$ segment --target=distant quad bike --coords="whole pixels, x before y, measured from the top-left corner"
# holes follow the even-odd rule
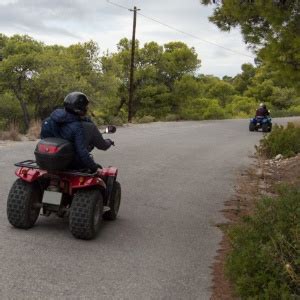
[[[250,120],[249,127],[249,131],[257,131],[262,128],[262,132],[271,132],[272,128],[272,121],[271,117],[267,116],[266,117],[258,116],[254,118],[251,118]]]
[[[36,161],[30,160],[23,161],[15,164],[18,168],[15,173],[19,177],[14,183],[9,192],[7,203],[7,216],[10,223],[17,228],[29,229],[34,225],[42,208],[42,215],[47,216],[54,213],[59,217],[69,217],[69,228],[74,237],[87,240],[95,237],[99,229],[102,217],[107,220],[115,220],[119,210],[121,199],[121,188],[120,183],[116,180],[118,171],[115,167],[103,168],[100,176],[95,173],[90,173],[86,170],[67,170],[66,168],[73,159],[74,152],[72,144],[65,140],[57,138],[47,138],[38,143],[35,150]],[[109,126],[106,130],[106,133],[114,133],[117,129],[113,126]]]

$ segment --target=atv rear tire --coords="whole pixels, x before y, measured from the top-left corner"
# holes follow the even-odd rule
[[[10,190],[8,197],[7,204],[7,216],[10,224],[17,228],[27,229],[32,227],[35,223],[39,215],[42,200],[43,196],[43,192],[41,188],[37,182],[29,183],[24,181],[18,178],[14,183]]]
[[[121,201],[121,186],[119,182],[114,180],[112,192],[109,205],[110,210],[105,212],[103,215],[103,219],[108,220],[115,220],[117,217]]]
[[[268,132],[269,131],[269,127],[268,124],[263,124],[262,127],[262,131],[264,132]]]
[[[100,226],[100,222],[103,212],[103,199],[101,191],[97,189],[91,190],[81,190],[77,191],[73,198],[70,211],[69,222],[69,228],[74,237],[87,240],[92,239],[96,236]]]
[[[254,125],[256,124],[250,123],[249,126],[249,131],[255,131],[256,126]]]

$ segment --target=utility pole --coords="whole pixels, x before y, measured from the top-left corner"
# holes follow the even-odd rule
[[[129,98],[128,101],[128,122],[131,123],[132,119],[132,108],[133,94],[133,90],[134,70],[134,66],[135,46],[135,41],[136,21],[136,15],[138,10],[136,6],[134,6],[134,9],[130,9],[130,11],[133,11],[133,31],[132,36],[131,55],[130,75]]]

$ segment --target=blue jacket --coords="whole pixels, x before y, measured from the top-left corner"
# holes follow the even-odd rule
[[[76,160],[75,164],[78,169],[83,168],[89,168],[93,172],[97,170],[97,165],[94,161],[90,155],[88,150],[85,145],[86,145],[84,131],[81,121],[82,121],[80,117],[76,115],[72,114],[68,112],[64,109],[55,109],[52,113],[48,118],[43,121],[41,132],[41,139],[52,137],[56,137],[68,140],[74,145],[76,154]]]

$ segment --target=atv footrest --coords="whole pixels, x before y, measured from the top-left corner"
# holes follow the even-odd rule
[[[106,212],[111,210],[110,207],[106,206],[103,207],[103,212]]]

